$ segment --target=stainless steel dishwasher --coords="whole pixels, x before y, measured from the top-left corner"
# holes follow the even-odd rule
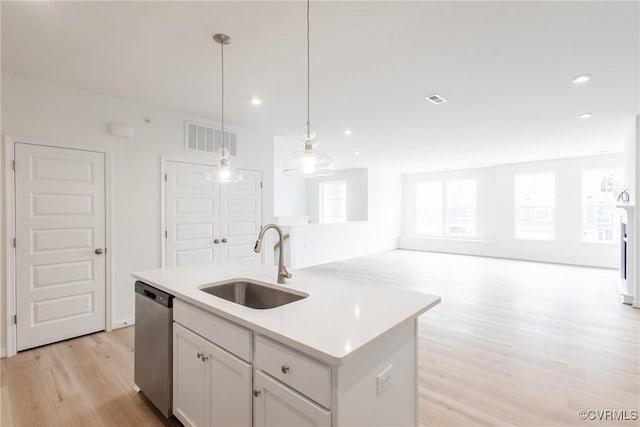
[[[165,417],[170,417],[172,413],[172,317],[173,296],[138,280],[135,284],[135,309],[134,382],[140,390],[156,407]]]

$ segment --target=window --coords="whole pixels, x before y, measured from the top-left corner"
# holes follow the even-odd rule
[[[431,182],[421,182],[417,183],[416,192],[416,233],[423,234],[438,235],[442,234],[442,208],[443,204],[442,191],[443,186],[441,181],[433,181]]]
[[[526,174],[516,174],[515,179],[515,238],[537,240],[555,240],[555,225],[554,221],[555,207],[555,173],[528,173]]]
[[[615,207],[618,193],[624,189],[623,168],[611,168],[607,169],[596,169],[584,170],[582,174],[582,202],[583,206],[582,225],[582,237],[584,241],[593,242],[616,242],[620,236],[620,221],[618,209]]]
[[[328,181],[326,182],[320,182],[319,186],[320,208],[320,223],[342,223],[346,222],[346,185],[345,181]]]
[[[434,235],[447,235],[465,237],[476,235],[476,179],[471,179],[446,181],[446,187],[443,181],[418,182],[416,188],[416,230],[417,234]],[[443,208],[446,199],[446,212]],[[446,219],[446,228],[444,227]]]
[[[466,179],[464,180],[455,180],[447,182],[447,233],[451,235],[462,236],[473,236],[476,232],[476,179]]]

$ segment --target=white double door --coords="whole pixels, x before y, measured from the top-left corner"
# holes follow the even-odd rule
[[[244,179],[243,183],[213,183],[211,177],[215,170],[212,166],[185,162],[165,161],[165,212],[166,266],[172,266],[205,263],[223,262],[229,260],[260,259],[259,254],[252,252],[262,221],[262,175],[261,171],[243,170]]]
[[[16,276],[17,350],[22,350],[105,329],[105,162],[104,153],[27,144],[15,143],[15,207],[16,249],[15,254]]]

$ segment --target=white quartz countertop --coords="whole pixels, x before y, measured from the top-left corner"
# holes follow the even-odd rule
[[[341,364],[368,344],[400,324],[422,314],[440,302],[438,296],[381,285],[322,272],[302,270],[292,271],[293,277],[282,286],[276,283],[276,267],[252,262],[239,262],[221,265],[206,264],[165,268],[136,272],[131,275],[137,279],[173,295],[177,298],[306,352],[328,363]],[[225,282],[233,279],[248,279],[310,295],[307,298],[275,308],[262,310],[249,308],[203,292],[199,289],[218,282]]]

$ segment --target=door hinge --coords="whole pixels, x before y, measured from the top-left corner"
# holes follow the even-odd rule
[[[260,184],[260,188],[263,188],[263,183],[261,180]]]
[[[168,180],[168,174],[166,173],[165,172],[164,177],[165,182],[169,181]]]
[[[17,326],[17,315],[16,313],[13,317],[13,324],[16,324]]]
[[[16,239],[14,236],[13,241],[13,246],[14,248],[18,247],[16,245]]]
[[[15,173],[16,168],[16,165],[15,160],[12,160],[12,169]]]
[[[168,232],[165,228],[164,235],[165,239],[169,238],[168,237]]]

